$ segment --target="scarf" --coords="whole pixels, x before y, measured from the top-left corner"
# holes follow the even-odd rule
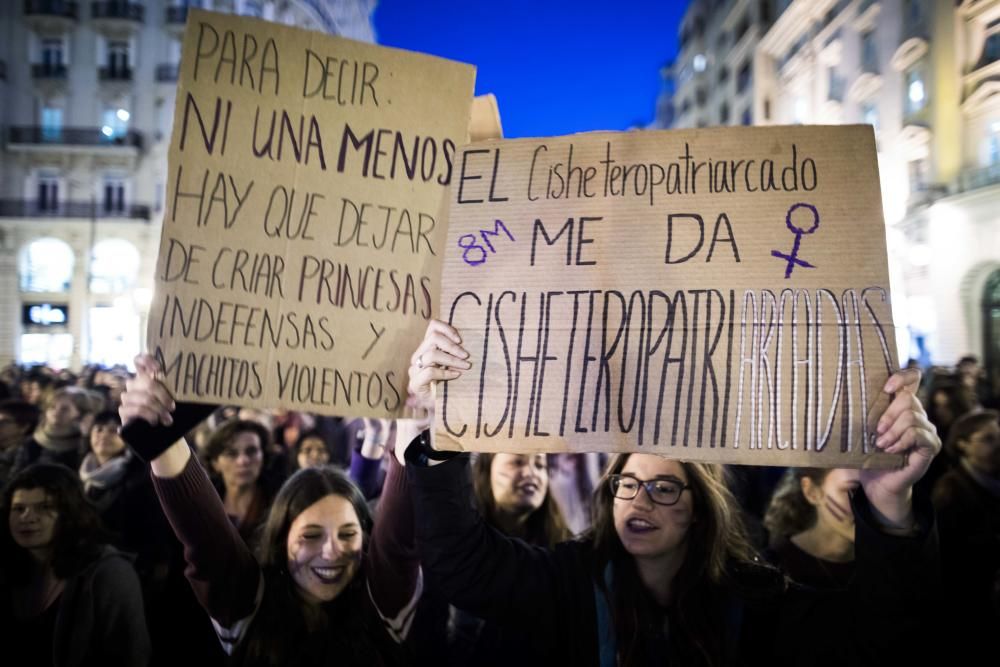
[[[81,431],[75,430],[66,434],[55,434],[50,432],[43,425],[34,432],[34,440],[44,449],[59,453],[64,453],[79,448],[81,443]]]
[[[85,490],[88,494],[93,490],[103,490],[121,483],[132,456],[131,450],[125,449],[123,453],[108,460],[104,464],[100,464],[93,452],[88,453],[83,460],[79,472]]]

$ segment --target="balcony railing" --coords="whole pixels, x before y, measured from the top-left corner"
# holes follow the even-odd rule
[[[55,203],[38,200],[16,199],[0,200],[0,217],[61,218],[81,218],[86,219],[109,218],[139,219],[148,221],[151,217],[151,207],[147,205],[131,205],[119,207],[106,207],[100,202],[59,202]]]
[[[94,19],[119,19],[143,23],[145,7],[141,4],[119,0],[106,0],[106,1],[91,2],[91,17]]]
[[[128,82],[133,80],[133,69],[130,67],[115,66],[115,67],[104,66],[99,68],[99,79],[102,81],[119,81]]]
[[[132,147],[141,149],[143,144],[142,136],[139,132],[132,130],[120,135],[106,136],[100,128],[56,127],[30,126],[11,126],[8,132],[8,144],[37,145],[63,145],[105,147]]]
[[[175,25],[186,23],[189,6],[172,6],[166,8],[166,23]]]
[[[179,67],[177,64],[160,64],[156,67],[155,74],[155,78],[157,82],[166,83],[172,83],[178,81]]]
[[[24,12],[25,16],[49,16],[77,20],[78,18],[78,3],[65,0],[25,0],[24,7]]]
[[[992,185],[1000,184],[1000,163],[995,163],[985,167],[966,169],[960,173],[958,184],[961,192],[967,191],[985,187]]]
[[[68,71],[66,64],[56,63],[36,63],[31,65],[32,77],[36,79],[57,79],[61,80],[67,78]]]

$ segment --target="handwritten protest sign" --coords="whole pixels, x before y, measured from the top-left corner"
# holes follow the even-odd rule
[[[192,10],[185,35],[170,151],[165,215],[148,334],[148,347],[164,366],[167,383],[178,400],[303,409],[318,413],[385,417],[400,413],[404,401],[409,351],[416,347],[438,301],[440,266],[446,230],[447,187],[453,179],[457,150],[466,141],[474,81],[473,67],[432,57],[364,44],[256,20]]]
[[[886,405],[881,389],[896,363],[885,241],[873,132],[867,126],[742,128],[664,132],[593,133],[554,138],[484,142],[464,148],[456,160],[444,267],[441,315],[459,329],[475,366],[461,378],[437,387],[437,447],[484,451],[646,451],[690,459],[760,464],[872,466],[898,465],[898,458],[876,453],[865,421]]]

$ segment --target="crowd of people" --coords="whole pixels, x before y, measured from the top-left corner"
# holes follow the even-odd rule
[[[863,664],[936,655],[962,657],[992,650],[992,631],[1000,626],[1000,420],[997,399],[975,358],[965,356],[955,367],[900,371],[887,381],[891,401],[878,424],[878,448],[906,455],[901,468],[888,470],[754,468],[679,461],[648,454],[455,454],[433,450],[431,383],[454,379],[474,365],[455,330],[436,320],[409,361],[409,419],[394,421],[222,406],[187,410],[175,403],[150,357],[139,357],[133,371],[90,367],[81,373],[11,366],[0,374],[0,506],[6,518],[0,539],[0,611],[12,665],[217,665],[575,664],[597,665]],[[149,424],[140,434],[123,439],[122,421]]]

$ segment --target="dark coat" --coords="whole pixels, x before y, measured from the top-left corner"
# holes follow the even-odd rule
[[[942,614],[946,627],[943,634],[955,639],[958,651],[964,650],[970,660],[983,655],[982,651],[996,652],[996,633],[1000,626],[1000,497],[992,495],[960,464],[943,476],[934,488],[933,500],[940,528],[943,573],[945,584],[947,613]]]
[[[939,574],[936,533],[930,513],[920,513],[920,530],[915,537],[892,537],[877,530],[864,494],[856,494],[852,501],[857,519],[857,572],[847,592],[822,592],[790,585],[775,569],[759,563],[733,563],[729,583],[710,592],[721,600],[719,626],[729,664],[812,665],[872,664],[904,655],[923,623],[922,610],[929,608]],[[506,537],[488,526],[468,502],[470,491],[462,457],[431,467],[407,466],[416,514],[417,541],[428,584],[443,593],[451,603],[483,618],[525,633],[531,638],[520,654],[520,664],[601,665],[602,641],[614,631],[597,602],[599,593],[595,585],[596,555],[589,541],[565,542],[549,550]]]
[[[151,655],[150,641],[145,620],[142,595],[139,580],[129,560],[112,547],[105,547],[95,559],[66,581],[66,585],[58,601],[52,643],[52,664],[59,667],[107,666],[140,667],[149,663]],[[25,650],[17,644],[17,637],[10,637],[5,643],[5,653],[11,664],[21,664],[17,657]],[[4,627],[10,629],[15,622],[10,618],[1,619]],[[9,614],[9,607],[4,607],[3,614]]]

